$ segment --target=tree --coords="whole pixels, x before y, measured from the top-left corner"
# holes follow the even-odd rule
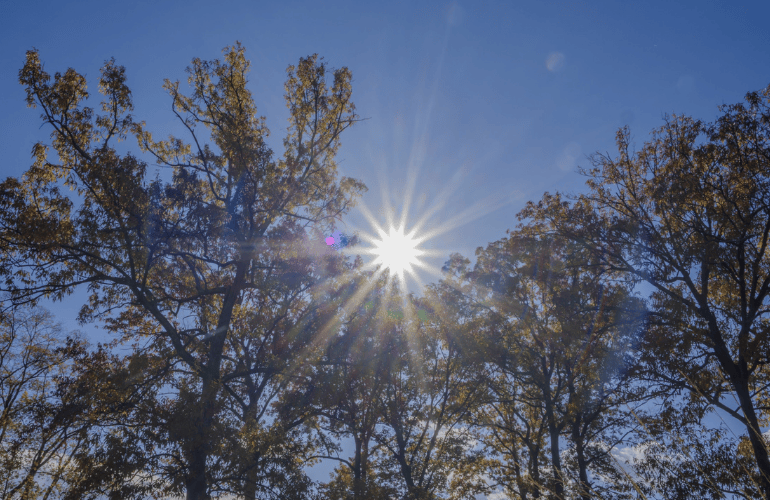
[[[99,430],[123,426],[127,408],[141,405],[152,393],[154,386],[146,384],[130,384],[131,377],[135,376],[136,362],[127,367],[125,361],[115,356],[108,356],[101,346],[94,352],[89,352],[85,341],[78,336],[63,338],[61,327],[53,322],[53,316],[43,309],[23,306],[6,310],[3,319],[0,346],[0,398],[3,410],[0,420],[0,452],[2,497],[10,499],[57,498],[93,498],[94,493],[109,490],[112,499],[118,491],[121,498],[135,498],[137,494],[147,494],[155,484],[146,480],[139,484],[131,481],[138,468],[130,461],[136,456],[135,439],[125,435],[119,448],[120,454],[104,455],[105,438]],[[142,454],[142,459],[151,460],[150,454]],[[98,379],[99,391],[93,391]]]
[[[51,314],[41,309],[19,308],[6,311],[0,324],[0,484],[3,498],[11,499],[18,498],[31,499],[49,495],[62,489],[67,467],[73,456],[88,444],[80,416],[85,410],[68,404],[56,397],[55,376],[66,371],[72,352],[66,348],[60,325],[54,323]],[[76,346],[83,340],[68,339]]]
[[[429,326],[429,318],[420,301],[412,297],[403,297],[399,305],[394,284],[382,273],[361,271],[351,278],[337,336],[329,344],[316,378],[319,412],[326,419],[325,432],[332,438],[351,437],[355,445],[352,458],[325,456],[342,462],[331,482],[322,487],[323,498],[336,499],[404,498],[413,499],[444,498],[469,498],[483,489],[480,482],[482,460],[478,450],[472,450],[472,438],[462,419],[476,401],[478,383],[468,378],[469,374],[445,330],[453,325],[452,320]]]
[[[391,469],[404,487],[404,499],[423,500],[443,498],[468,499],[487,490],[481,471],[486,464],[482,451],[475,446],[476,436],[466,422],[467,415],[478,403],[482,395],[481,384],[472,365],[465,362],[458,339],[467,332],[460,323],[458,312],[429,299],[419,300],[412,298],[407,304],[407,314],[401,317],[394,315],[383,318],[381,331],[386,363],[381,409],[383,428],[375,437],[382,446],[381,467]],[[420,321],[416,311],[422,306],[434,310],[431,321]]]
[[[503,478],[503,486],[524,498],[537,497],[546,491],[561,500],[571,489],[580,499],[613,497],[624,489],[621,485],[603,490],[589,479],[589,470],[612,470],[610,452],[626,437],[627,416],[618,411],[620,405],[629,401],[626,357],[644,312],[625,287],[612,283],[598,273],[577,245],[563,239],[532,234],[527,226],[520,226],[520,231],[509,231],[509,237],[477,250],[478,260],[472,271],[466,269],[469,262],[456,254],[446,266],[461,282],[445,282],[446,297],[454,295],[475,325],[465,342],[477,361],[489,367],[487,408],[477,413],[477,422],[490,429],[489,446],[510,460],[513,479]],[[551,477],[543,482],[540,478],[540,454],[545,436],[548,442]],[[563,459],[560,438],[570,441],[576,477],[571,478]],[[529,480],[523,479],[522,454],[528,455]]]
[[[746,95],[746,103],[719,107],[721,114],[713,125],[678,115],[667,121],[637,153],[630,150],[630,131],[625,127],[617,133],[618,158],[597,154],[591,157],[593,168],[587,172],[589,192],[569,202],[547,193],[540,202],[529,204],[524,214],[537,220],[543,232],[557,233],[582,245],[605,270],[623,274],[632,283],[647,282],[654,290],[649,299],[654,321],[645,341],[643,367],[638,374],[672,395],[684,390],[705,406],[718,408],[744,427],[753,462],[749,489],[762,498],[770,499],[770,456],[760,427],[768,424],[767,386],[768,382],[768,295],[770,291],[770,254],[767,250],[770,236],[770,87]],[[735,407],[725,397],[729,395],[736,397]]]
[[[484,329],[484,318],[479,304],[485,301],[486,290],[472,284],[468,278],[470,260],[454,253],[443,268],[445,276],[437,286],[431,287],[433,300],[446,308],[456,311],[470,335],[458,338],[465,362],[475,366],[479,379],[484,381],[485,392],[479,406],[470,413],[467,419],[469,424],[484,429],[481,439],[490,455],[488,473],[495,482],[495,487],[501,487],[512,498],[539,498],[543,484],[540,472],[547,463],[545,442],[547,425],[542,406],[531,394],[533,388],[524,388],[510,373],[498,369],[488,356],[488,350],[479,334]],[[531,404],[516,405],[512,403],[525,400],[536,402]]]
[[[752,472],[753,468],[750,444],[744,435],[741,439],[730,439],[732,432],[724,426],[708,426],[700,420],[705,412],[691,404],[684,404],[679,408],[667,401],[652,415],[638,414],[639,420],[644,423],[645,433],[637,449],[640,453],[634,461],[633,471],[639,478],[637,485],[642,492],[650,496],[658,494],[658,498],[683,500],[739,498],[750,500],[758,498],[758,491],[752,485]]]
[[[109,60],[103,67],[98,89],[105,97],[99,116],[81,103],[88,97],[85,79],[74,70],[51,77],[44,71],[36,51],[29,51],[19,79],[26,89],[28,106],[41,106],[43,121],[53,127],[52,137],[59,164],[47,160],[48,146],[38,143],[33,148],[34,163],[21,179],[9,178],[0,185],[0,237],[4,283],[16,304],[46,296],[58,300],[81,285],[91,292],[78,317],[84,322],[106,317],[106,328],[115,332],[139,329],[159,339],[155,348],[164,349],[186,366],[190,381],[178,390],[185,402],[183,419],[176,422],[178,443],[185,465],[179,469],[189,499],[208,499],[213,476],[208,462],[215,450],[214,433],[223,403],[223,390],[233,397],[233,384],[259,372],[269,382],[297,366],[288,360],[313,343],[307,304],[311,290],[340,258],[316,259],[307,248],[304,228],[313,225],[331,229],[331,221],[348,210],[355,197],[366,187],[349,177],[337,182],[335,159],[341,132],[358,120],[351,99],[350,70],[334,70],[332,85],[327,85],[326,66],[315,54],[289,67],[285,98],[291,114],[283,158],[275,160],[264,140],[268,132],[246,87],[249,64],[239,43],[225,50],[225,62],[193,60],[188,81],[194,90],[190,98],[180,93],[178,81],[164,83],[172,98],[172,110],[191,134],[191,145],[175,137],[156,143],[143,124],[132,121],[132,103],[124,68]],[[257,343],[268,340],[279,349],[270,352],[269,362],[247,365],[226,359],[228,342],[236,335],[249,335]],[[147,179],[147,164],[131,154],[120,156],[110,142],[125,139],[132,133],[142,149],[174,173],[170,182]],[[274,322],[253,322],[254,331],[234,326],[252,311],[272,308]],[[198,127],[208,128],[213,145],[204,144]],[[77,191],[75,201],[61,193],[61,184]]]
[[[383,484],[382,478],[373,467],[373,458],[378,446],[374,440],[378,425],[382,424],[380,401],[383,395],[387,365],[384,339],[380,325],[384,315],[384,305],[380,301],[385,285],[384,277],[374,278],[374,273],[359,271],[351,281],[339,332],[328,345],[325,355],[319,366],[315,381],[319,397],[316,401],[318,412],[325,420],[324,430],[327,438],[336,439],[326,447],[330,449],[325,458],[339,459],[340,465],[332,481],[323,487],[327,499],[361,500],[394,498],[395,491]],[[331,455],[332,451],[339,452],[338,440],[343,437],[351,437],[354,443],[353,456],[347,459]],[[368,290],[366,306],[358,307],[363,301],[360,290]],[[375,307],[375,301],[381,307]]]
[[[183,489],[176,469],[182,461],[172,443],[159,434],[157,421],[162,418],[163,402],[159,392],[169,383],[175,360],[160,353],[133,352],[123,357],[110,353],[108,347],[115,347],[116,342],[89,351],[85,346],[69,342],[66,350],[73,359],[69,370],[55,377],[57,396],[66,408],[79,408],[78,420],[83,426],[86,444],[73,454],[63,477],[67,485],[61,497],[66,500],[107,498],[114,499],[164,498],[170,495],[178,495]]]

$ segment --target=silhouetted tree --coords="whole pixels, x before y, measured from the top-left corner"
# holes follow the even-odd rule
[[[43,121],[53,128],[52,136],[59,163],[47,160],[48,146],[39,143],[32,149],[35,161],[21,179],[9,178],[0,185],[0,234],[4,283],[16,304],[46,296],[58,300],[82,285],[91,292],[78,317],[83,321],[105,319],[107,328],[115,332],[140,330],[159,339],[154,348],[163,350],[185,364],[189,380],[179,387],[179,405],[171,438],[180,448],[185,467],[180,467],[188,499],[208,499],[215,472],[209,463],[219,446],[217,431],[227,397],[239,398],[251,375],[261,374],[257,392],[239,402],[248,427],[265,409],[264,387],[282,387],[285,371],[296,368],[297,355],[314,344],[314,322],[324,323],[321,315],[311,319],[311,288],[339,268],[341,258],[315,259],[303,230],[308,224],[329,228],[332,220],[345,212],[365,186],[350,178],[337,181],[335,159],[341,133],[357,120],[351,100],[350,72],[345,68],[333,71],[333,81],[327,85],[327,67],[315,54],[289,67],[285,96],[291,117],[283,157],[276,160],[264,140],[268,132],[246,87],[249,64],[239,43],[225,50],[225,62],[195,60],[188,70],[192,96],[182,95],[177,82],[166,81],[174,113],[190,133],[191,143],[175,138],[155,142],[143,123],[133,122],[131,95],[123,68],[109,60],[103,67],[98,89],[105,96],[100,115],[82,104],[88,96],[85,78],[72,69],[51,78],[43,69],[36,51],[30,51],[20,75],[29,106],[41,106]],[[135,135],[142,149],[173,172],[172,181],[147,180],[147,164],[131,154],[119,155],[112,145],[131,134]],[[238,350],[236,336],[249,336],[251,359]],[[208,130],[213,145],[204,144],[200,126]],[[76,191],[74,200],[61,192],[61,184]]]
[[[643,309],[626,288],[603,279],[577,246],[564,239],[534,235],[524,226],[518,231],[509,231],[509,237],[477,250],[477,262],[472,271],[467,268],[469,261],[455,254],[445,267],[454,277],[443,282],[445,300],[459,304],[473,326],[463,341],[472,355],[466,363],[482,363],[489,367],[487,408],[480,408],[476,415],[476,422],[487,427],[489,447],[506,458],[509,476],[500,478],[506,488],[524,498],[536,498],[548,491],[556,498],[565,498],[573,493],[583,499],[595,497],[610,498],[623,493],[622,485],[599,492],[600,486],[589,481],[589,470],[613,471],[611,452],[627,435],[628,416],[618,410],[629,398],[626,358],[643,318]],[[575,477],[571,477],[562,459],[561,438],[566,438],[574,464]],[[550,478],[541,477],[543,438],[548,442]]]
[[[768,443],[760,431],[770,415],[767,398],[770,331],[767,327],[770,278],[770,96],[770,88],[747,94],[746,103],[720,107],[721,114],[713,125],[679,115],[668,120],[637,153],[630,150],[630,131],[625,127],[617,133],[618,157],[594,154],[588,180],[589,192],[567,203],[560,194],[546,194],[539,203],[530,203],[524,214],[537,220],[542,232],[557,233],[581,245],[605,272],[622,273],[630,283],[646,282],[654,288],[649,301],[653,321],[643,347],[643,368],[637,374],[673,396],[685,390],[702,410],[716,406],[745,428],[745,438],[753,460],[750,484],[740,485],[755,495],[770,500],[770,462]],[[737,491],[736,486],[727,484],[724,490]],[[737,403],[734,407],[727,396],[735,396]]]

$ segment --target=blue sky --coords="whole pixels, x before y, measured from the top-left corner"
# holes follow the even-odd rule
[[[422,226],[424,230],[441,228],[444,232],[422,245],[439,253],[426,262],[438,269],[452,251],[473,259],[475,249],[503,236],[526,201],[538,199],[545,190],[580,191],[585,180],[574,171],[577,165],[587,166],[585,155],[597,150],[613,152],[616,128],[628,123],[639,146],[661,122],[662,113],[682,113],[708,120],[715,118],[718,104],[740,101],[746,92],[770,85],[770,31],[763,21],[770,18],[770,2],[447,2],[443,1],[399,2],[150,2],[108,3],[81,1],[75,3],[2,0],[0,4],[0,114],[0,146],[4,152],[0,175],[20,175],[30,164],[30,149],[37,140],[47,140],[50,129],[40,127],[39,111],[26,108],[23,89],[16,79],[26,50],[36,46],[49,74],[72,67],[86,75],[94,94],[101,64],[112,56],[125,67],[134,98],[136,119],[145,120],[156,138],[176,132],[185,138],[170,110],[170,98],[161,87],[164,78],[186,82],[184,70],[193,57],[220,59],[222,48],[241,40],[252,63],[250,84],[260,113],[266,116],[274,149],[280,154],[288,113],[282,98],[286,66],[309,54],[319,53],[333,66],[349,66],[354,76],[354,100],[360,115],[368,119],[344,133],[339,158],[340,174],[362,179],[370,189],[361,201],[384,226],[386,201],[398,215],[409,204],[407,230],[435,205],[439,207]],[[373,231],[359,209],[354,209],[341,229]],[[424,284],[439,279],[425,271],[418,276]]]
[[[279,155],[288,115],[282,96],[286,66],[317,52],[333,67],[348,66],[353,74],[353,97],[363,121],[343,135],[339,157],[340,174],[361,179],[370,188],[361,201],[384,226],[386,201],[398,214],[410,202],[407,230],[432,206],[438,207],[423,227],[446,230],[423,246],[441,253],[427,262],[438,269],[452,251],[473,259],[474,249],[504,236],[526,201],[538,199],[544,191],[581,191],[585,180],[574,169],[588,164],[583,156],[594,151],[614,152],[615,131],[628,123],[639,146],[666,113],[686,114],[709,121],[717,116],[717,104],[739,102],[747,92],[770,85],[770,1],[530,2],[411,1],[407,2],[297,1],[56,2],[0,0],[0,152],[0,176],[19,176],[31,164],[30,151],[36,140],[48,141],[49,127],[40,128],[39,110],[27,109],[17,77],[26,50],[36,47],[49,74],[72,67],[85,74],[94,93],[100,66],[111,57],[126,68],[135,103],[134,118],[144,120],[157,138],[181,132],[170,109],[170,98],[161,87],[164,78],[186,82],[185,68],[195,56],[204,59],[222,58],[222,48],[241,40],[253,65],[249,84],[261,115],[266,115],[271,144]],[[359,209],[354,209],[341,229],[373,231]],[[76,298],[51,309],[73,328]],[[422,272],[422,282],[436,281],[439,277]],[[414,182],[413,196],[406,197],[410,180]]]

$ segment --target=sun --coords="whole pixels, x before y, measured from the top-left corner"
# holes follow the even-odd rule
[[[422,212],[416,220],[410,221],[409,214],[417,184],[417,171],[408,172],[406,182],[399,184],[396,206],[391,202],[393,197],[387,187],[387,168],[377,170],[382,176],[382,190],[381,203],[375,215],[361,199],[356,206],[369,226],[366,230],[356,231],[361,241],[366,243],[366,247],[341,250],[352,256],[359,252],[369,257],[363,268],[375,277],[387,272],[389,285],[392,281],[397,282],[399,291],[404,294],[411,292],[421,294],[425,286],[422,278],[427,274],[441,279],[444,274],[442,268],[436,266],[437,258],[448,256],[450,249],[437,249],[435,241],[426,248],[419,248],[425,243],[507,205],[514,199],[509,193],[491,193],[488,197],[454,216],[441,215],[441,222],[436,220],[440,212],[452,199],[452,191],[459,187],[462,180],[461,171],[457,172],[432,203],[426,205],[427,194],[422,192],[417,203],[417,211]],[[410,289],[407,279],[416,283],[417,289]],[[396,216],[396,207],[400,208],[400,216]],[[416,164],[410,162],[410,169]]]
[[[399,276],[402,280],[405,272],[412,273],[412,265],[419,264],[418,257],[424,253],[416,247],[421,241],[414,239],[415,230],[407,235],[404,234],[403,226],[396,230],[392,225],[388,233],[378,228],[378,232],[381,239],[373,241],[375,248],[371,251],[376,257],[374,264],[381,264],[387,268],[393,273]]]

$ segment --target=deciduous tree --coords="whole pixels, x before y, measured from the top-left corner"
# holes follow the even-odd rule
[[[381,333],[385,347],[386,368],[381,408],[384,431],[377,434],[377,439],[383,445],[382,468],[390,466],[405,487],[405,498],[409,500],[423,500],[444,498],[459,499],[475,498],[476,494],[486,491],[486,484],[483,477],[484,457],[472,428],[467,424],[466,417],[482,398],[482,385],[473,366],[463,357],[458,338],[465,334],[458,311],[450,308],[435,309],[441,306],[433,300],[410,301],[408,313],[402,317],[391,315],[382,321],[383,327]],[[416,313],[419,307],[432,310],[431,320],[422,322]]]
[[[605,270],[622,274],[632,283],[646,282],[654,288],[649,301],[656,320],[645,340],[642,376],[673,396],[682,390],[729,416],[744,428],[753,461],[750,487],[764,499],[770,498],[770,456],[761,429],[768,421],[768,323],[770,282],[770,90],[747,93],[746,103],[720,107],[721,114],[713,124],[676,115],[659,128],[638,152],[631,151],[629,128],[622,128],[617,135],[618,156],[594,154],[591,170],[587,171],[589,192],[566,202],[560,194],[546,194],[540,202],[530,204],[524,214],[539,221],[543,232],[557,233],[583,246]]]
[[[327,84],[327,67],[315,54],[289,67],[285,96],[291,115],[282,158],[276,160],[265,141],[268,131],[246,86],[249,64],[239,43],[225,50],[225,62],[194,60],[188,71],[192,95],[183,96],[177,81],[164,83],[172,98],[172,110],[189,133],[190,144],[176,137],[156,142],[143,123],[133,122],[131,96],[124,69],[110,60],[103,67],[98,89],[105,97],[99,115],[83,104],[88,95],[85,78],[72,69],[53,77],[44,71],[36,51],[30,51],[20,75],[30,107],[40,106],[44,123],[52,126],[52,142],[59,163],[48,161],[48,146],[38,142],[33,149],[34,163],[21,179],[9,178],[0,185],[0,238],[5,286],[17,304],[46,296],[57,300],[83,285],[91,293],[79,316],[82,321],[106,319],[107,329],[118,332],[137,329],[160,338],[158,346],[185,364],[190,380],[178,390],[186,403],[183,421],[178,422],[176,438],[185,464],[180,470],[189,499],[208,499],[213,478],[209,462],[216,450],[215,429],[223,407],[223,391],[232,397],[239,392],[228,386],[259,372],[266,384],[294,365],[286,360],[311,341],[297,301],[306,303],[330,259],[317,259],[309,249],[303,230],[311,224],[331,230],[331,221],[346,211],[365,186],[349,177],[338,182],[334,160],[342,132],[357,120],[351,99],[350,72],[346,67],[335,71]],[[112,143],[134,134],[143,151],[173,172],[170,182],[148,179],[146,163],[132,154],[119,155]],[[236,335],[249,335],[255,344],[271,343],[270,357],[247,366],[242,359],[228,363],[228,343]],[[273,312],[250,324],[247,315],[271,307]],[[75,190],[74,199],[62,193],[62,186]],[[213,144],[205,144],[203,131],[207,130]]]
[[[86,409],[63,401],[56,394],[55,376],[66,372],[72,359],[60,326],[54,323],[52,315],[45,310],[20,307],[5,311],[0,323],[0,490],[3,499],[31,499],[58,493],[63,489],[68,466],[74,455],[88,446],[87,426],[81,417]],[[69,339],[79,346],[82,340]]]
[[[641,304],[630,297],[628,289],[602,278],[590,261],[590,255],[581,254],[578,246],[558,237],[541,237],[524,226],[518,231],[509,231],[509,237],[477,251],[478,260],[472,271],[467,269],[468,260],[456,255],[447,266],[461,282],[445,284],[462,296],[463,308],[476,324],[465,341],[477,360],[490,366],[488,408],[479,415],[491,432],[492,448],[503,452],[511,462],[512,480],[506,482],[509,488],[515,483],[518,495],[536,497],[546,491],[558,498],[565,498],[570,490],[583,500],[597,496],[599,485],[589,480],[589,469],[607,469],[612,461],[609,454],[624,438],[628,420],[618,409],[628,398],[625,359],[643,317]],[[550,478],[540,481],[540,453],[543,436],[548,440]],[[569,443],[576,477],[571,477],[563,459],[562,437]],[[530,476],[528,482],[523,479],[521,453],[528,451]],[[606,490],[599,495],[608,499],[619,492]]]

